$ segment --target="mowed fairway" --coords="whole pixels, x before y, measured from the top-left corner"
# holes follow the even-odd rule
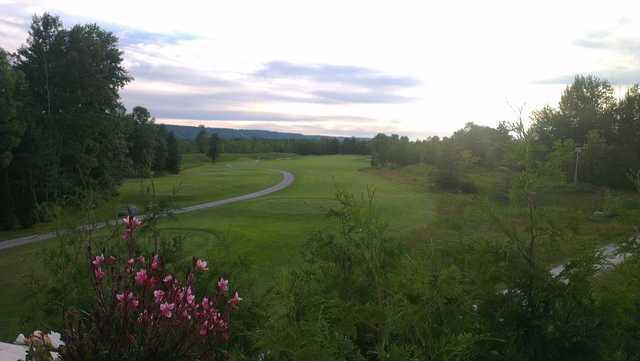
[[[224,246],[231,256],[242,257],[250,262],[252,270],[263,282],[263,287],[284,267],[294,266],[299,259],[300,247],[312,232],[333,227],[333,223],[326,215],[328,209],[336,205],[334,194],[338,188],[366,197],[368,187],[375,189],[376,207],[379,213],[389,224],[390,230],[395,233],[411,232],[416,226],[432,220],[435,203],[422,186],[393,181],[368,171],[368,158],[361,156],[307,156],[288,159],[258,161],[245,159],[219,163],[208,170],[197,167],[191,170],[201,172],[211,172],[209,181],[199,182],[197,187],[190,190],[191,194],[201,191],[202,197],[211,195],[218,190],[229,191],[228,197],[250,192],[278,183],[281,175],[270,170],[277,169],[287,170],[295,174],[296,180],[289,188],[261,198],[181,215],[174,219],[163,220],[159,227],[165,232],[185,235],[185,255],[213,259],[223,248],[215,234],[224,234],[227,241]],[[35,254],[55,245],[54,241],[45,242],[2,251],[0,253],[0,339],[5,340],[15,337],[26,291],[23,285],[23,275],[42,269]],[[225,183],[252,184],[256,188],[244,192],[235,185]],[[187,203],[197,203],[197,197],[192,195],[181,200]],[[226,198],[227,194],[218,192],[219,198]],[[160,178],[156,183],[164,182],[166,178]],[[126,194],[135,194],[131,188]],[[204,197],[201,201],[212,200]],[[229,176],[223,170],[229,170]]]
[[[290,265],[297,260],[301,244],[312,232],[333,227],[333,222],[327,218],[327,210],[336,206],[335,195],[337,189],[342,189],[366,198],[368,188],[375,190],[375,205],[379,213],[389,224],[390,230],[395,233],[408,232],[431,219],[434,205],[429,195],[419,186],[393,182],[368,171],[369,163],[367,158],[360,156],[308,156],[282,160],[235,162],[237,167],[255,167],[259,169],[282,169],[295,173],[296,181],[289,188],[263,198],[183,215],[176,219],[163,222],[162,228],[180,233],[193,235],[186,244],[187,254],[199,255],[219,250],[213,234],[222,232],[229,241],[226,245],[233,255],[244,256],[252,260],[260,275],[271,276],[281,267]]]

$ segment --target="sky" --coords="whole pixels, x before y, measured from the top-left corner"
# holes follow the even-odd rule
[[[280,0],[232,1],[50,0],[0,1],[0,46],[12,52],[26,40],[31,16],[46,11],[60,16],[67,27],[80,23],[96,23],[119,37],[125,65],[135,79],[120,92],[127,109],[140,104],[148,108],[160,123],[268,130],[343,136],[372,136],[379,132],[396,133],[416,139],[434,135],[447,136],[468,122],[494,126],[500,121],[515,119],[519,108],[527,115],[547,104],[556,106],[563,90],[576,74],[594,74],[611,82],[620,97],[629,85],[640,81],[640,1],[571,1],[549,0],[473,1]]]

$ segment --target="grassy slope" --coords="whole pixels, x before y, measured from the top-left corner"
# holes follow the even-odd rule
[[[253,268],[250,272],[259,275],[261,287],[267,287],[281,268],[296,266],[301,245],[311,232],[330,228],[333,224],[325,216],[327,209],[335,205],[334,197],[336,186],[358,194],[364,194],[369,185],[376,189],[376,206],[382,217],[388,221],[391,231],[410,244],[422,242],[432,239],[447,240],[464,239],[477,240],[504,237],[487,214],[492,212],[509,224],[523,227],[526,214],[522,207],[508,207],[485,201],[494,191],[505,188],[502,179],[504,174],[471,169],[468,175],[481,189],[479,196],[429,192],[428,167],[417,165],[394,170],[373,170],[369,168],[367,158],[358,156],[313,156],[259,161],[242,156],[227,156],[230,161],[216,166],[221,178],[233,183],[237,177],[224,178],[224,169],[238,170],[237,175],[260,175],[268,169],[286,169],[296,174],[296,181],[291,187],[263,198],[183,215],[176,219],[163,221],[160,226],[165,232],[186,235],[185,254],[212,259],[222,251],[247,259]],[[597,245],[620,240],[631,233],[640,213],[640,208],[633,208],[633,204],[640,204],[637,195],[629,193],[613,193],[607,202],[606,208],[614,208],[619,215],[613,218],[596,221],[588,220],[594,209],[594,199],[598,197],[590,191],[565,190],[545,192],[541,211],[557,221],[556,226],[564,230],[565,239],[545,242],[541,254],[547,264],[552,264],[583,251],[592,251]],[[4,291],[0,302],[0,321],[8,321],[8,328],[3,328],[0,322],[0,339],[7,339],[16,333],[18,316],[22,309],[20,301],[27,295],[20,287],[21,275],[39,267],[34,261],[34,253],[52,245],[46,243],[0,252],[0,288]],[[229,241],[223,246],[214,235],[222,232]],[[632,207],[622,207],[623,202]]]
[[[369,186],[375,189],[376,206],[382,217],[388,221],[391,230],[397,233],[406,233],[430,219],[434,203],[430,199],[430,195],[417,185],[394,182],[362,169],[368,167],[368,159],[356,156],[312,156],[256,163],[255,167],[265,167],[289,170],[296,175],[296,181],[291,187],[264,198],[185,215],[178,219],[166,222],[163,227],[182,232],[188,231],[201,234],[186,243],[187,254],[199,254],[219,251],[210,234],[223,231],[231,241],[228,245],[232,254],[245,256],[253,260],[253,264],[265,278],[271,276],[281,267],[291,265],[296,259],[300,245],[311,232],[328,227],[332,224],[326,217],[327,210],[335,204],[334,197],[336,189],[340,188],[364,196]]]
[[[555,265],[584,252],[591,252],[598,247],[610,243],[617,243],[632,235],[640,217],[640,196],[636,192],[610,191],[604,193],[596,188],[583,185],[576,188],[570,185],[557,185],[539,188],[536,195],[537,211],[540,225],[544,227],[553,227],[558,233],[555,238],[543,236],[538,243],[538,254],[541,262],[550,266]],[[464,239],[469,240],[505,239],[504,234],[496,223],[496,217],[508,227],[516,227],[524,237],[526,232],[525,228],[528,223],[528,209],[523,205],[512,202],[505,204],[498,202],[495,195],[500,193],[508,195],[509,185],[508,177],[512,179],[517,175],[506,170],[467,169],[466,176],[479,187],[479,193],[473,195],[455,194],[438,192],[433,194],[435,216],[429,224],[424,224],[413,236],[409,237],[409,242],[421,242],[429,239],[448,240]],[[378,174],[394,181],[409,184],[420,185],[426,189],[434,189],[429,180],[430,167],[422,165],[414,165],[395,170],[374,171]],[[593,212],[600,208],[615,216],[609,217],[593,218]]]
[[[252,192],[262,189],[277,183],[282,178],[280,174],[267,169],[245,168],[238,168],[226,163],[212,164],[203,154],[188,154],[183,157],[183,171],[178,175],[169,174],[153,179],[129,179],[120,187],[118,196],[100,207],[92,216],[99,220],[112,219],[129,204],[133,204],[141,208],[151,199],[153,188],[159,199],[168,199],[177,207],[190,205],[235,196]],[[21,229],[5,232],[0,232],[0,240],[9,239],[26,235],[48,232],[63,227],[67,220],[73,220],[86,217],[85,212],[72,211],[62,215],[56,222],[38,224],[29,230]]]
[[[296,180],[292,186],[282,191],[263,198],[183,215],[176,219],[163,221],[160,226],[167,232],[187,235],[185,254],[206,257],[222,250],[212,234],[223,231],[228,237],[228,251],[235,256],[242,256],[250,260],[255,272],[266,282],[283,267],[295,265],[301,244],[311,232],[328,227],[332,224],[324,214],[333,205],[336,186],[364,196],[368,186],[375,187],[378,210],[389,223],[392,231],[405,234],[432,217],[434,204],[422,186],[387,179],[365,169],[368,165],[368,160],[360,156],[311,156],[265,161],[235,157],[235,161],[216,165],[214,169],[197,168],[197,174],[221,175],[210,181],[219,188],[222,182],[248,184],[251,180],[224,174],[228,165],[239,172],[233,173],[245,177],[262,177],[270,169],[285,169],[296,174]],[[22,309],[21,300],[26,297],[22,275],[40,270],[35,257],[37,252],[53,245],[50,241],[0,252],[0,289],[4,290],[0,303],[0,339],[8,339],[14,336],[19,329],[18,322]]]

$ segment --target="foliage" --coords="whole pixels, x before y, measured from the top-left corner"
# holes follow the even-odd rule
[[[0,197],[3,201],[0,207],[0,224],[5,229],[12,228],[16,219],[24,229],[49,218],[38,210],[51,208],[55,205],[80,206],[72,201],[88,190],[98,192],[102,202],[114,195],[117,187],[127,176],[147,176],[167,170],[168,147],[166,129],[155,124],[150,112],[143,107],[135,107],[128,116],[120,101],[119,92],[131,79],[123,65],[122,52],[118,47],[118,38],[94,24],[80,25],[65,29],[59,17],[45,13],[41,16],[34,16],[26,43],[12,57],[0,49],[0,106],[3,110],[0,120]],[[179,172],[179,162],[173,162],[170,170],[175,173]]]
[[[166,137],[167,153],[166,166],[169,171],[174,174],[178,174],[180,172],[181,164],[181,154],[179,153],[178,146],[174,133],[170,132]]]
[[[210,159],[214,162],[216,161],[219,156],[220,152],[220,142],[219,138],[217,134],[213,134],[209,136],[208,141],[208,147],[207,154]]]

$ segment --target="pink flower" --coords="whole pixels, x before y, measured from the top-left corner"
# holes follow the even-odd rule
[[[137,259],[137,263],[138,261],[139,263],[144,265],[145,263],[145,257],[141,255],[141,257],[140,255]]]
[[[99,281],[103,279],[105,275],[105,273],[100,267],[96,267],[94,270],[95,279]]]
[[[102,254],[98,256],[95,256],[94,260],[92,262],[93,265],[97,267],[101,266],[104,263],[105,259],[103,254]]]
[[[168,283],[169,283],[173,280],[173,276],[172,275],[168,275],[164,277],[163,282]]]
[[[225,294],[227,293],[229,288],[228,285],[229,281],[224,279],[225,278],[220,278],[217,284],[220,291]]]
[[[242,299],[243,298],[240,298],[238,293],[237,290],[234,294],[234,296],[228,301],[231,306],[235,308],[237,307],[239,303]]]
[[[153,294],[154,294],[155,302],[158,303],[162,302],[165,296],[165,292],[161,290],[155,290]]]
[[[207,262],[203,260],[199,259],[196,262],[196,269],[203,272],[207,272],[208,270],[207,266]]]
[[[136,260],[134,258],[130,258],[127,262],[129,266],[133,266],[135,264]]]
[[[189,315],[189,311],[188,309],[184,309],[182,313],[182,318],[186,320],[190,320],[192,318],[190,314]]]
[[[136,229],[140,228],[142,226],[142,222],[139,218],[130,216],[123,218],[123,224],[125,224],[125,230],[124,230],[122,238],[125,240],[129,240],[133,235]]]
[[[140,285],[144,285],[148,280],[147,272],[146,269],[142,269],[136,273],[135,278],[137,284]]]
[[[205,336],[207,336],[209,331],[209,321],[207,320],[205,320],[201,326],[200,329],[199,334],[204,337]]]
[[[151,266],[152,270],[157,270],[160,266],[160,259],[158,255],[155,255],[152,260]]]
[[[172,311],[174,310],[175,306],[176,305],[172,303],[170,304],[166,302],[160,305],[160,310],[162,315],[166,318],[171,318],[173,314]]]
[[[116,299],[118,300],[119,304],[125,306],[127,305],[132,307],[133,308],[137,308],[139,304],[139,302],[132,292],[127,292],[129,293],[124,293],[116,294]]]
[[[132,216],[128,216],[124,218],[123,217],[123,222],[128,229],[130,229],[134,230],[141,227],[143,223],[138,217]]]
[[[194,306],[195,298],[196,298],[195,295],[191,294],[188,294],[187,297],[187,304],[192,306],[193,304]]]
[[[206,297],[205,296],[202,300],[201,305],[202,303],[202,307],[205,311],[209,309],[210,307],[210,302],[208,298]]]

